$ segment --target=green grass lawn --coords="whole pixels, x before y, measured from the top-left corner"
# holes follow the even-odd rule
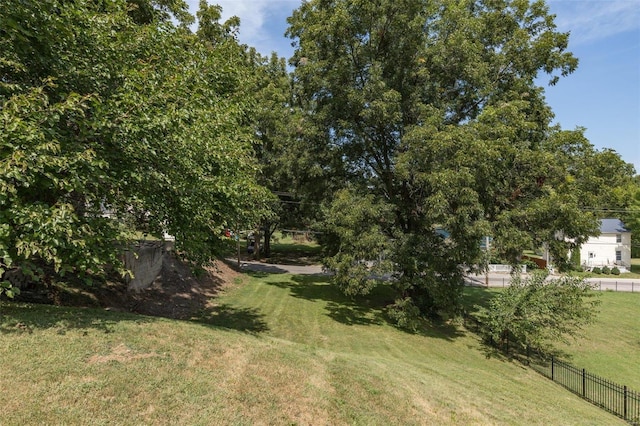
[[[570,362],[593,373],[626,386],[640,392],[640,367],[639,363],[640,345],[640,293],[602,292],[601,297],[602,302],[599,313],[594,323],[587,326],[583,331],[583,337],[569,345],[559,345],[559,349],[567,353]]]
[[[596,274],[592,272],[573,271],[569,273],[571,275],[584,278],[604,278],[615,279],[619,278],[628,279],[632,279],[636,280],[640,279],[640,259],[631,259],[630,272],[624,273],[619,274],[621,275],[605,274]]]
[[[191,321],[177,321],[102,310],[64,308],[3,302],[0,306],[0,360],[0,388],[4,389],[2,425],[45,424],[267,424],[360,425],[461,424],[534,424],[595,425],[624,423],[575,396],[531,370],[513,362],[487,357],[476,337],[455,324],[427,327],[415,335],[400,331],[388,324],[381,305],[390,296],[383,291],[357,301],[344,297],[322,277],[254,274],[216,299],[217,308],[195,316]]]
[[[321,247],[316,241],[308,241],[304,239],[295,239],[290,235],[284,236],[279,232],[274,235],[271,244],[271,254],[268,260],[271,263],[306,265],[317,264],[321,262]]]

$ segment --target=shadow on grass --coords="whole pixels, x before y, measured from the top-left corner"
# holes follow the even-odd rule
[[[384,308],[391,296],[389,289],[382,286],[375,287],[368,295],[351,297],[346,295],[330,282],[330,277],[323,275],[297,275],[292,278],[294,283],[291,287],[291,294],[295,297],[311,300],[319,300],[327,302],[326,308],[328,316],[334,320],[346,325],[378,325],[387,324],[388,320],[384,312]]]
[[[57,306],[8,302],[3,302],[0,306],[0,334],[16,334],[31,333],[36,330],[56,329],[60,335],[72,330],[87,331],[92,330],[107,333],[113,332],[116,325],[125,322],[140,324],[152,322],[153,318],[132,313],[100,309]],[[226,305],[219,305],[204,309],[188,320],[212,326],[227,328],[249,333],[259,333],[269,331],[261,313],[254,309],[241,309]]]
[[[436,338],[451,341],[466,335],[465,331],[460,328],[460,326],[452,323],[445,323],[434,321],[424,321],[422,326],[414,333],[425,337]]]
[[[18,334],[31,333],[36,330],[56,329],[60,335],[72,330],[87,331],[92,330],[107,333],[113,332],[116,325],[125,322],[140,324],[152,322],[153,318],[125,312],[107,311],[100,309],[4,302],[0,306],[0,334]],[[241,309],[226,305],[220,305],[209,308],[200,312],[190,320],[211,326],[227,328],[249,333],[259,333],[268,331],[268,327],[261,314],[255,309]]]
[[[106,311],[102,309],[84,308],[18,303],[5,303],[0,303],[0,334],[29,333],[39,329],[57,329],[59,334],[64,334],[68,331],[75,330],[87,331],[92,330],[107,333],[113,332],[115,325],[126,321],[138,324],[143,324],[151,321],[150,318],[124,312]]]
[[[341,292],[339,288],[330,283],[330,277],[325,275],[294,275],[291,281],[265,281],[265,284],[289,290],[292,296],[311,301],[322,301],[326,303],[326,315],[339,323],[351,326],[356,325],[366,326],[373,325],[383,325],[396,326],[388,316],[386,310],[389,304],[393,303],[394,295],[393,289],[386,285],[377,286],[368,295],[350,297]],[[403,331],[428,337],[450,340],[463,336],[464,332],[455,324],[424,321],[417,331],[402,330]]]
[[[464,288],[461,303],[463,308],[467,313],[475,312],[477,309],[476,305],[480,306],[487,307],[492,299],[497,295],[500,290],[482,287],[468,286]]]
[[[238,308],[225,304],[221,304],[201,311],[191,319],[194,321],[200,323],[217,327],[222,327],[254,334],[265,332],[269,330],[268,326],[263,319],[264,315],[260,314],[258,310],[249,308]]]
[[[100,285],[88,286],[80,284],[60,284],[48,292],[36,292],[30,296],[32,303],[7,303],[0,305],[0,333],[32,331],[39,328],[56,328],[62,331],[68,329],[95,329],[110,333],[115,324],[125,321],[131,321],[140,323],[153,321],[152,317],[161,317],[179,320],[198,321],[204,324],[229,328],[252,333],[258,333],[268,330],[266,324],[259,313],[254,310],[211,304],[222,287],[227,284],[222,275],[212,269],[196,277],[187,265],[171,254],[166,254],[160,274],[151,286],[139,291],[127,291],[125,283],[104,283]]]
[[[242,269],[242,272],[252,277],[257,278],[264,278],[272,274],[283,274],[289,272],[285,269],[281,268],[276,265],[266,264],[260,264],[256,263],[250,265],[250,269]]]
[[[277,263],[297,265],[311,265],[319,263],[321,258],[321,247],[317,245],[312,245],[293,243],[272,243],[271,248],[271,252],[269,258],[269,263]]]
[[[528,367],[532,367],[537,370],[550,365],[551,359],[553,357],[567,361],[573,360],[573,356],[567,352],[554,347],[548,347],[544,350],[531,350],[513,345],[504,347],[498,347],[486,341],[481,341],[481,350],[487,359],[491,358],[506,362],[514,362],[520,365],[524,368]]]
[[[315,275],[294,275],[291,281],[265,281],[265,284],[289,290],[291,296],[311,301],[322,301],[326,302],[327,315],[334,320],[347,325],[380,325],[388,322],[387,321],[382,310],[384,306],[374,292],[366,297],[361,296],[352,298],[345,295],[336,287],[329,282],[329,276],[319,274]]]

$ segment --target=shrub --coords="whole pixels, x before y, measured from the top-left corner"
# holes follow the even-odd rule
[[[527,270],[528,271],[532,271],[538,269],[538,265],[532,260],[528,259],[525,259],[521,261],[522,266],[523,265],[526,266]]]
[[[614,266],[611,270],[611,274],[616,275],[620,275],[621,272],[620,272],[619,268],[615,267]]]
[[[599,267],[594,267],[592,270],[593,273],[596,274],[601,274],[602,272],[601,268]]]
[[[513,279],[511,285],[491,300],[488,307],[480,307],[473,316],[480,324],[481,333],[485,341],[507,352],[514,349],[524,352],[529,347],[535,348],[543,353],[553,349],[552,343],[559,341],[566,341],[568,337],[574,336],[582,327],[593,319],[599,302],[592,291],[591,285],[584,280],[573,277],[564,277],[548,281],[546,273],[536,272],[524,281],[518,278]]]
[[[388,307],[387,313],[390,318],[400,327],[408,330],[414,332],[418,329],[420,322],[420,309],[415,305],[409,297],[402,299],[397,299],[394,304]]]
[[[604,266],[602,269],[602,273],[606,275],[610,274],[611,271],[609,267],[608,266]]]
[[[570,260],[569,260],[572,270],[576,271],[580,271],[581,269],[580,254],[580,250],[578,249],[574,249],[571,251]]]

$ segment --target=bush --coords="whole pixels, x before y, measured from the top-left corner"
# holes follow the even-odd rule
[[[621,272],[620,272],[619,268],[615,267],[614,266],[611,270],[611,274],[616,275],[620,275]]]
[[[523,265],[526,266],[528,272],[531,271],[538,269],[538,265],[533,261],[529,259],[525,259],[521,261],[522,266]]]
[[[580,271],[581,269],[580,254],[580,250],[578,249],[572,249],[569,262],[573,271]]]
[[[593,273],[596,274],[601,274],[602,272],[601,268],[599,267],[594,267],[592,270]]]
[[[420,322],[420,309],[415,305],[409,297],[402,299],[397,299],[394,304],[388,307],[387,315],[400,327],[408,330],[414,332],[418,329]]]
[[[611,271],[609,267],[608,266],[604,266],[602,269],[602,273],[606,275],[610,274]]]
[[[558,279],[547,281],[547,273],[536,272],[524,281],[515,277],[510,285],[490,301],[488,308],[480,307],[473,316],[480,324],[481,333],[485,341],[507,352],[512,348],[524,353],[530,346],[543,353],[553,350],[552,343],[558,341],[566,341],[568,337],[574,336],[583,326],[591,321],[596,313],[597,300],[590,284],[582,279],[564,276]]]

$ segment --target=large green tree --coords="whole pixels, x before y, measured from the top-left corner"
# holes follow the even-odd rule
[[[554,142],[560,131],[549,126],[554,115],[544,101],[544,90],[535,83],[542,74],[547,74],[551,85],[576,69],[577,59],[567,51],[568,34],[558,32],[545,2],[522,0],[462,1],[392,0],[363,1],[349,0],[313,0],[303,3],[289,19],[288,35],[295,40],[295,86],[306,103],[311,137],[306,140],[308,148],[323,153],[321,168],[327,173],[344,178],[344,187],[328,210],[324,238],[336,282],[353,293],[369,291],[374,273],[393,274],[398,297],[394,317],[401,318],[403,313],[438,314],[455,311],[462,287],[464,270],[481,262],[480,240],[488,234],[494,237],[493,249],[514,263],[523,249],[554,239],[553,250],[564,252],[598,229],[595,215],[582,210],[574,195],[562,192],[567,167],[559,166]]]
[[[631,253],[632,258],[636,258],[640,257],[640,175],[636,175],[633,180],[632,184],[629,186],[630,198],[629,203],[622,217],[627,228],[632,232]]]
[[[555,168],[554,174],[561,178],[554,184],[557,194],[562,195],[550,209],[551,214],[548,219],[557,230],[564,230],[557,218],[564,221],[564,217],[558,214],[558,210],[566,210],[567,206],[577,205],[587,221],[583,221],[583,236],[574,236],[572,247],[584,243],[584,234],[597,235],[600,229],[590,229],[588,217],[607,218],[619,218],[625,221],[631,217],[627,213],[631,207],[635,186],[633,178],[635,172],[632,165],[623,161],[617,153],[610,149],[596,150],[584,135],[584,129],[579,128],[572,131],[564,131],[554,128],[547,140],[548,150],[555,153],[555,163],[548,166]],[[547,235],[546,242],[550,247],[554,262],[562,269],[567,266],[568,258],[565,244],[560,240],[567,236],[557,232],[554,237]],[[574,219],[579,219],[580,215],[574,214]]]
[[[254,117],[256,140],[255,146],[256,158],[261,167],[259,182],[272,191],[271,210],[257,223],[258,235],[264,237],[264,243],[257,254],[270,257],[272,236],[278,227],[293,215],[295,205],[288,203],[295,185],[292,179],[290,142],[293,133],[292,129],[296,114],[291,101],[291,79],[286,67],[286,60],[273,53],[268,57],[261,56],[255,49],[250,49],[249,56],[252,71],[256,105]]]
[[[136,228],[157,234],[167,232],[177,237],[178,249],[196,263],[206,262],[223,249],[222,229],[239,220],[253,221],[268,194],[256,182],[257,167],[253,160],[251,112],[255,104],[246,83],[250,77],[245,48],[238,44],[233,32],[238,20],[219,23],[219,10],[202,4],[199,33],[193,34],[185,26],[193,21],[183,1],[59,1],[27,2],[8,0],[0,15],[0,275],[8,269],[18,270],[37,279],[67,273],[101,275],[105,264],[119,265],[118,256]]]
[[[318,213],[317,203],[329,182],[325,179],[318,179],[323,174],[318,165],[318,159],[305,143],[310,134],[305,118],[308,113],[293,87],[295,83],[287,69],[285,60],[274,53],[265,58],[250,48],[250,63],[253,67],[252,72],[256,106],[254,113],[256,140],[255,148],[256,158],[260,165],[259,182],[271,190],[274,195],[270,212],[261,220],[260,232],[264,239],[261,255],[269,256],[271,237],[277,228],[310,229]]]

